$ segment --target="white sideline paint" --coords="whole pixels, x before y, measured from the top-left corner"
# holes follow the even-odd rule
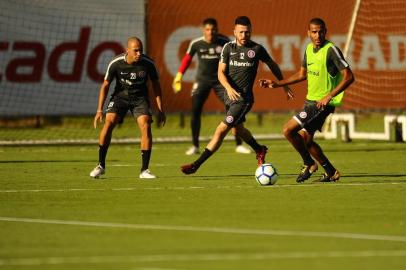
[[[300,259],[317,258],[321,259],[336,258],[359,258],[382,257],[402,257],[406,256],[406,250],[363,250],[359,251],[338,251],[316,252],[283,252],[261,253],[236,253],[222,254],[218,253],[196,254],[163,254],[149,255],[127,256],[111,256],[107,255],[103,256],[71,257],[56,257],[34,258],[26,258],[0,259],[0,267],[5,266],[27,266],[50,265],[74,264],[126,263],[151,262],[198,261],[216,261],[259,260],[292,259]]]
[[[395,115],[385,115],[384,120],[384,133],[374,132],[359,132],[355,131],[355,116],[351,113],[344,113],[342,114],[336,113],[327,118],[325,126],[329,128],[321,133],[316,133],[316,137],[323,137],[326,139],[337,139],[338,123],[344,123],[348,128],[348,135],[350,139],[359,139],[382,140],[390,140],[390,124],[396,121],[402,126],[402,133],[403,141],[406,141],[406,115],[397,116]],[[98,144],[98,139],[60,139],[58,140],[20,140],[16,141],[0,140],[0,145],[36,145],[40,144],[45,145],[57,145],[61,144],[66,145],[71,145]],[[171,137],[158,137],[154,138],[154,142],[161,142],[165,143],[172,142],[189,142],[191,138],[184,136],[175,136]],[[139,143],[141,138],[113,138],[111,143],[120,144]],[[264,139],[268,140],[279,139],[284,139],[283,134],[254,134],[256,139]],[[223,139],[227,141],[234,141],[234,136],[228,135]],[[201,141],[208,141],[212,138],[208,136],[200,136]],[[341,132],[344,133],[344,130],[343,126]]]
[[[11,217],[0,217],[0,221],[9,222],[32,223],[46,224],[69,225],[95,227],[118,228],[138,230],[148,230],[171,231],[191,232],[208,233],[240,234],[243,235],[261,235],[278,236],[311,237],[334,238],[348,239],[369,240],[399,242],[406,242],[406,236],[390,235],[377,235],[352,233],[332,232],[291,231],[283,230],[251,229],[230,228],[212,227],[201,227],[189,226],[142,224],[111,223],[107,222],[78,221],[70,220],[42,219]]]
[[[381,140],[390,140],[390,132],[391,124],[396,122],[402,125],[402,133],[403,141],[406,141],[406,116],[386,115],[384,117],[384,133],[372,132],[357,132],[355,129],[356,122],[355,119],[355,115],[351,113],[346,114],[332,114],[330,120],[330,130],[325,130],[321,135],[326,139],[337,139],[338,135],[338,129],[339,123],[344,123],[348,129],[348,134],[347,134],[344,126],[340,127],[342,128],[341,133],[344,137],[348,136],[349,139],[358,139]]]

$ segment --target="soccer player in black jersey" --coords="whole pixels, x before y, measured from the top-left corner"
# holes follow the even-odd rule
[[[201,116],[203,107],[210,93],[213,88],[218,98],[224,103],[225,90],[218,80],[217,72],[220,55],[222,48],[230,39],[218,33],[217,21],[213,18],[207,18],[202,22],[203,32],[203,36],[192,40],[182,61],[172,85],[174,92],[177,93],[182,89],[181,84],[183,75],[188,68],[195,54],[197,55],[198,65],[196,79],[192,89],[192,114],[191,119],[192,141],[192,146],[186,152],[187,155],[199,154],[199,137],[201,125]],[[237,146],[235,152],[247,154],[251,153],[250,149],[244,146],[240,137],[237,136],[235,129],[233,129]]]
[[[239,135],[242,139],[254,149],[259,166],[265,162],[265,156],[267,152],[267,147],[259,144],[252,135],[250,131],[244,127],[245,116],[250,110],[254,101],[253,90],[253,86],[257,72],[258,65],[260,60],[266,64],[278,79],[284,79],[278,65],[272,59],[262,45],[256,43],[250,39],[251,35],[251,23],[248,17],[244,16],[236,17],[234,32],[236,40],[226,44],[223,48],[218,69],[218,74],[219,80],[226,90],[227,94],[225,98],[227,111],[225,119],[218,125],[214,134],[204,151],[197,160],[190,164],[183,165],[180,170],[186,174],[190,174],[195,173],[202,164],[220,147],[223,140],[232,127],[236,128]],[[288,87],[284,87],[285,91],[287,95],[288,99],[294,97],[292,92]]]
[[[151,126],[152,120],[150,104],[148,97],[148,88],[147,83],[150,79],[155,97],[158,110],[158,120],[160,125],[164,125],[166,120],[165,114],[163,110],[161,89],[158,72],[152,59],[143,54],[143,46],[141,41],[136,37],[130,37],[127,42],[126,53],[117,56],[109,63],[103,83],[100,89],[97,111],[94,120],[94,128],[96,128],[98,122],[102,122],[103,118],[103,107],[111,82],[116,79],[114,92],[111,97],[106,110],[106,117],[104,125],[100,133],[99,140],[99,164],[91,171],[90,176],[96,178],[105,173],[105,161],[113,130],[117,123],[121,123],[129,109],[135,119],[140,129],[141,135],[141,151],[142,161],[141,172],[138,178],[157,178],[148,169],[150,160],[152,145],[152,139]]]

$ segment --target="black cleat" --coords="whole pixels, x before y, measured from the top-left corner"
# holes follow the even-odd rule
[[[301,183],[305,181],[310,178],[312,174],[318,170],[318,166],[317,163],[312,164],[314,165],[303,165],[301,172],[298,176],[296,180],[297,183]]]
[[[190,163],[192,164],[188,164],[181,166],[181,170],[183,173],[189,175],[187,174],[192,174],[196,172],[198,168],[194,163]]]
[[[322,177],[319,179],[312,181],[315,182],[335,182],[339,180],[340,176],[340,175],[339,171],[336,170],[332,176],[331,176],[326,173],[324,173]]]

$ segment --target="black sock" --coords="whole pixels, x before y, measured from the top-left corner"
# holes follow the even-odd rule
[[[198,167],[200,167],[213,153],[213,152],[206,148],[205,148],[203,152],[200,156],[193,164]]]
[[[151,150],[141,150],[142,161],[142,165],[141,172],[147,169],[148,169],[150,160],[151,152]]]
[[[108,146],[99,145],[99,163],[101,167],[105,168],[105,162],[108,149]]]
[[[238,135],[234,135],[235,137],[235,141],[237,146],[242,145],[242,140]]]
[[[334,175],[334,174],[336,170],[332,164],[327,160],[326,162],[322,164],[322,166],[328,175],[330,176]]]
[[[253,148],[255,152],[257,152],[261,150],[262,148],[262,146],[258,144],[258,143],[253,136],[249,141],[245,142],[252,147],[252,150]]]
[[[309,152],[307,150],[305,153],[301,154],[304,164],[305,165],[310,166],[314,164],[315,162],[312,158]]]
[[[196,115],[193,115],[191,120],[192,138],[192,143],[195,147],[199,148],[199,138],[201,122],[200,118],[200,114]]]

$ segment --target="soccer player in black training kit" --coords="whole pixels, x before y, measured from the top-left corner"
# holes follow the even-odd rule
[[[224,103],[225,90],[218,80],[217,72],[220,55],[222,48],[230,39],[218,33],[217,21],[213,18],[206,18],[202,24],[203,36],[192,40],[182,61],[172,85],[174,92],[177,93],[182,90],[181,84],[183,75],[186,71],[192,61],[193,56],[197,54],[198,64],[196,79],[192,89],[192,114],[191,119],[192,141],[192,146],[186,152],[187,155],[199,154],[199,137],[201,125],[201,116],[203,107],[210,93],[211,89],[214,89],[215,93],[222,103]],[[243,145],[241,140],[236,133],[235,128],[233,131],[236,142],[236,153],[251,154],[251,150]]]
[[[113,130],[117,123],[121,123],[129,109],[141,130],[141,148],[142,164],[139,178],[145,178],[149,179],[156,178],[148,169],[150,160],[152,145],[152,139],[151,126],[152,120],[150,104],[148,97],[148,91],[147,80],[151,81],[153,90],[155,97],[158,110],[158,120],[160,125],[164,125],[166,118],[163,110],[161,89],[158,72],[152,59],[143,54],[143,46],[141,41],[136,37],[130,37],[127,42],[126,53],[117,56],[109,63],[103,84],[100,89],[97,111],[94,120],[94,128],[97,128],[97,123],[103,119],[103,106],[112,81],[116,80],[115,90],[111,97],[106,110],[106,118],[103,128],[100,133],[99,142],[99,164],[91,171],[90,176],[96,178],[105,173],[105,161]]]
[[[344,58],[340,50],[333,43],[326,39],[327,30],[325,22],[319,18],[314,18],[310,20],[308,28],[308,35],[311,41],[307,46],[300,70],[288,78],[278,82],[266,79],[260,79],[260,85],[265,88],[274,88],[292,84],[307,80],[308,84],[308,90],[303,110],[290,119],[284,126],[284,135],[294,147],[303,159],[304,164],[301,171],[296,180],[299,183],[306,181],[318,168],[316,161],[324,168],[325,174],[315,182],[334,182],[339,180],[340,174],[327,158],[319,144],[314,141],[314,135],[316,131],[321,129],[328,115],[334,112],[336,107],[342,104],[344,91],[354,82],[354,76],[349,65]]]
[[[223,140],[232,127],[236,127],[238,133],[241,138],[255,150],[258,163],[258,167],[265,162],[265,156],[267,152],[267,147],[259,144],[254,138],[249,130],[244,127],[245,116],[250,110],[254,101],[253,90],[253,86],[257,72],[259,60],[265,63],[279,80],[284,79],[278,66],[272,59],[262,45],[256,43],[250,39],[251,35],[251,23],[248,17],[242,16],[235,19],[235,26],[234,30],[235,40],[226,44],[223,48],[218,69],[218,74],[219,80],[225,88],[227,93],[226,100],[226,104],[227,110],[225,119],[218,125],[214,134],[204,151],[197,160],[192,163],[181,166],[181,171],[186,174],[190,174],[195,173],[202,164],[220,147]],[[284,87],[285,91],[287,95],[288,99],[294,97],[292,92],[288,87]]]

